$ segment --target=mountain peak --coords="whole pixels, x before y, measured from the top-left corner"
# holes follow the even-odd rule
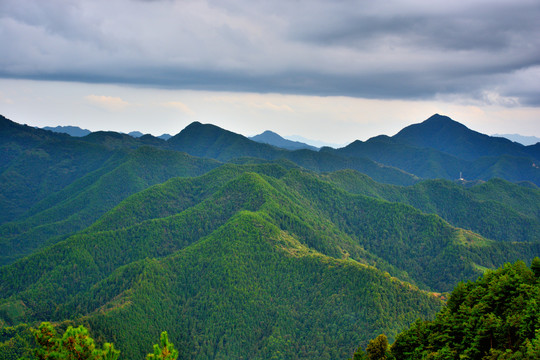
[[[251,137],[248,139],[261,143],[263,143],[282,148],[289,150],[310,149],[310,150],[319,151],[316,147],[309,145],[305,143],[286,139],[276,133],[269,130],[266,130],[261,134]]]
[[[502,138],[495,138],[472,130],[447,116],[435,114],[421,123],[411,125],[406,127],[391,138],[404,144],[422,148],[432,148],[468,160],[473,160],[485,156],[500,156],[505,154],[515,156],[525,157],[530,156],[523,146]]]
[[[453,120],[449,117],[445,115],[441,115],[437,113],[433,115],[423,122],[456,122]]]
[[[471,131],[464,125],[454,120],[447,116],[438,114],[435,114],[430,117],[421,123],[412,125],[409,127],[432,127],[436,129],[438,127],[447,130],[451,128],[463,130],[467,130]],[[407,127],[401,131],[410,128]]]

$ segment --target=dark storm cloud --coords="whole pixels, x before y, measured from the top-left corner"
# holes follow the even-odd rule
[[[127,0],[97,1],[39,0],[3,0],[0,4],[0,45],[4,50],[0,62],[0,77],[132,84],[187,89],[294,93],[321,95],[344,95],[373,98],[418,99],[437,96],[472,97],[487,102],[485,94],[497,94],[488,98],[504,105],[517,103],[538,105],[540,97],[540,6],[538,1],[515,0],[505,1],[473,1],[452,3],[433,1],[272,1]]]

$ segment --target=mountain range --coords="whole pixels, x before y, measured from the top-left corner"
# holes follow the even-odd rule
[[[141,358],[162,331],[167,331],[185,359],[335,359],[348,357],[356,347],[385,332],[391,340],[417,318],[432,319],[449,291],[461,281],[472,279],[511,260],[530,261],[540,254],[540,196],[537,146],[525,146],[472,131],[447,117],[435,115],[422,123],[408,127],[392,137],[380,136],[364,142],[357,141],[341,149],[289,150],[254,141],[210,124],[193,123],[168,140],[146,135],[136,137],[112,132],[96,132],[78,138],[21,125],[0,116],[0,237],[0,330],[19,324],[51,321],[58,325],[85,324],[96,338],[112,340],[126,359]],[[462,170],[465,180],[456,180]]]
[[[540,142],[540,138],[533,136],[525,136],[517,134],[495,134],[491,136],[499,137],[503,137],[515,142],[517,142],[524,145],[533,145],[539,142]]]
[[[75,126],[60,126],[52,127],[46,126],[48,127],[43,127],[44,130],[48,130],[57,133],[62,133],[67,134],[74,137],[83,137],[92,133],[90,130],[85,129]],[[127,134],[131,136],[137,138],[141,137],[146,134],[139,131],[132,131]],[[157,137],[164,140],[168,140],[172,136],[168,134],[163,134]]]

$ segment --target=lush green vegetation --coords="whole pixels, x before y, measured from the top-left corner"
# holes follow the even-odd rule
[[[230,161],[236,158],[247,157],[270,160],[287,159],[299,165],[304,168],[319,172],[324,171],[334,171],[342,169],[354,169],[367,174],[378,181],[401,185],[411,185],[420,179],[397,168],[382,165],[364,157],[349,158],[328,152],[319,152],[305,149],[293,151],[277,148],[270,145],[256,142],[238,134],[233,133],[212,125],[195,122],[188,126],[180,133],[172,138],[168,142],[173,149],[186,152],[192,155],[212,158],[222,161]]]
[[[250,165],[228,165],[196,178],[177,178],[132,195],[88,229],[59,243],[0,270],[0,315],[7,324],[48,320],[78,319],[88,324],[100,336],[111,340],[130,358],[139,357],[162,329],[168,329],[174,343],[182,344],[181,355],[190,358],[245,358],[293,357],[344,358],[351,344],[364,341],[384,330],[392,340],[398,330],[419,316],[428,317],[439,307],[440,300],[401,280],[438,292],[450,289],[462,278],[476,278],[484,269],[500,265],[509,258],[533,258],[538,246],[525,242],[508,246],[453,227],[437,216],[424,214],[410,206],[349,193],[321,179],[315,174],[295,169],[287,170],[276,164]],[[147,329],[144,335],[137,335],[141,329]]]
[[[22,324],[14,328],[3,328],[0,339],[0,352],[3,360],[35,360],[117,360],[120,356],[120,351],[116,349],[112,343],[104,343],[101,348],[97,347],[87,328],[82,325],[77,327],[69,326],[61,336],[57,334],[57,330],[54,325],[48,322],[42,322],[37,329],[32,329],[26,324]],[[169,341],[167,332],[162,332],[160,336],[160,343],[153,346],[153,352],[146,355],[146,360],[176,360],[179,354],[173,344]]]
[[[409,187],[401,187],[378,183],[363,174],[350,170],[343,170],[322,176],[322,179],[329,181],[350,192],[383,199],[390,201],[408,204],[426,213],[435,213],[456,227],[467,229],[491,239],[503,241],[517,241],[536,242],[540,241],[540,189],[525,187],[499,179],[494,179],[468,187],[462,184],[444,180],[426,180]]]
[[[0,282],[0,358],[33,357],[36,344],[30,327],[49,320],[56,329],[44,324],[42,344],[53,344],[39,356],[69,357],[63,337],[80,340],[89,358],[117,357],[111,346],[96,346],[110,340],[121,352],[120,358],[143,358],[163,330],[168,330],[148,358],[176,357],[171,342],[177,345],[179,359],[327,359],[346,358],[357,343],[366,346],[367,355],[359,349],[354,358],[390,356],[386,345],[417,318],[432,319],[442,304],[441,298],[462,280],[474,280],[488,270],[519,259],[529,262],[540,253],[540,191],[532,184],[526,187],[499,180],[466,184],[440,180],[421,180],[403,171],[350,155],[306,150],[288,151],[266,146],[210,125],[194,124],[168,142],[148,136],[136,139],[118,133],[95,133],[80,139],[21,126],[0,117],[0,146],[7,156],[0,160],[0,208],[7,213],[0,221]],[[423,149],[418,154],[428,154],[427,167],[450,173],[442,164],[452,156]],[[393,145],[389,138],[379,137],[376,141]],[[222,161],[193,157],[177,150]],[[364,171],[383,184],[351,169]]]
[[[376,359],[391,358],[407,360],[420,359],[527,359],[531,360],[540,358],[540,308],[537,304],[540,300],[540,258],[536,257],[533,261],[530,269],[520,261],[486,273],[475,282],[459,283],[452,292],[447,303],[433,320],[427,321],[419,319],[408,329],[399,334],[390,348],[383,346],[385,351],[375,355],[372,346],[377,339],[370,342],[366,349],[369,358],[373,355]],[[359,357],[362,353],[361,346],[357,352]]]
[[[198,176],[220,165],[217,161],[195,158],[186,154],[144,146],[133,151],[111,166],[106,166],[85,176],[69,185],[60,191],[52,194],[32,207],[22,219],[0,226],[0,254],[0,265],[10,263],[42,247],[53,244],[64,239],[69,235],[90,225],[102,215],[130,195],[145,189],[149,186],[179,176]]]
[[[540,170],[536,165],[540,159],[538,147],[521,145],[502,138],[494,138],[471,130],[445,116],[435,115],[422,123],[409,126],[393,137],[383,136],[378,136],[367,141],[356,141],[343,148],[335,150],[326,147],[324,151],[331,154],[356,158],[368,158],[383,164],[401,169],[422,178],[442,178],[452,180],[458,178],[461,172],[468,180],[487,180],[493,178],[501,178],[511,181],[530,181],[540,186]]]

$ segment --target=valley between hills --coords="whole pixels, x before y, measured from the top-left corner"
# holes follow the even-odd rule
[[[61,332],[70,326],[84,325],[98,343],[113,342],[122,359],[143,359],[164,330],[178,350],[180,359],[346,359],[384,333],[402,359],[431,353],[433,359],[454,359],[466,352],[470,358],[483,358],[487,339],[505,339],[506,333],[487,332],[473,352],[445,344],[447,350],[434,350],[439,342],[414,340],[409,326],[426,338],[443,317],[447,323],[462,323],[448,314],[459,299],[477,299],[481,291],[494,284],[521,284],[521,303],[513,308],[516,338],[510,348],[513,352],[540,351],[540,312],[532,301],[540,301],[537,257],[540,253],[540,143],[528,146],[475,132],[448,117],[437,114],[390,137],[384,135],[338,148],[311,148],[265,138],[251,139],[210,124],[192,123],[173,137],[138,136],[103,131],[77,136],[21,125],[0,115],[0,359],[34,358],[31,329],[49,321]],[[491,291],[483,293],[484,300],[498,296]],[[518,289],[506,295],[518,297]]]

